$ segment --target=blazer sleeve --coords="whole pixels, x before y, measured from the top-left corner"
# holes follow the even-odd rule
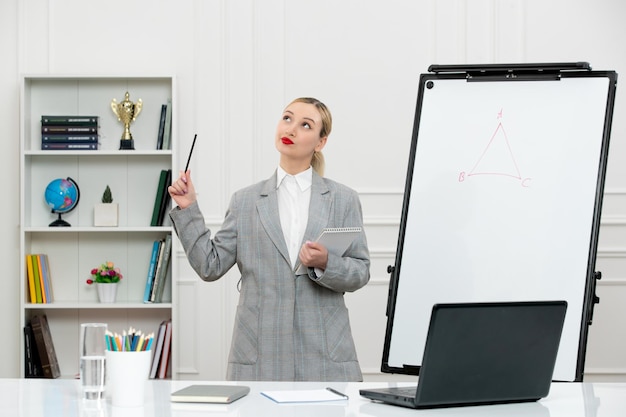
[[[184,249],[191,266],[204,281],[215,281],[224,275],[236,263],[237,239],[236,222],[230,206],[226,215],[225,220],[219,232],[212,238],[211,230],[206,227],[205,221],[197,202],[195,202],[185,209],[175,208],[170,211],[169,215],[176,233]]]
[[[351,245],[343,256],[339,256],[331,253],[328,254],[328,260],[326,268],[321,276],[313,280],[320,285],[337,292],[353,292],[363,287],[368,283],[370,276],[370,263],[369,252],[365,232],[363,231]],[[356,192],[352,191],[345,196],[345,205],[342,211],[344,215],[341,224],[331,227],[353,227],[358,226],[363,228],[363,220],[361,203]]]

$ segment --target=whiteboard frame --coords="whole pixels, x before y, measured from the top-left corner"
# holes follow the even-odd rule
[[[607,161],[617,79],[617,74],[613,71],[593,71],[587,62],[568,63],[471,65],[467,66],[431,66],[428,73],[420,75],[415,117],[407,173],[401,221],[398,238],[395,265],[389,267],[390,278],[387,308],[387,323],[381,367],[381,372],[412,375],[419,375],[420,366],[408,364],[401,367],[390,363],[390,350],[394,342],[393,331],[395,320],[424,320],[426,324],[431,317],[403,317],[401,312],[396,311],[396,305],[410,202],[413,175],[414,171],[421,117],[424,110],[422,106],[426,83],[430,80],[466,80],[466,82],[502,82],[560,80],[571,77],[601,77],[609,79],[600,154],[592,223],[592,230],[587,262],[586,278],[583,299],[578,301],[582,304],[582,313],[578,341],[576,363],[571,365],[574,369],[574,381],[582,381],[588,334],[588,327],[592,322],[594,305],[600,301],[595,293],[596,283],[601,275],[595,268]]]

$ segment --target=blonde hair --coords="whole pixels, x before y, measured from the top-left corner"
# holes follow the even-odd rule
[[[320,132],[320,138],[327,137],[330,135],[332,128],[332,116],[327,106],[317,99],[310,97],[301,97],[293,100],[290,104],[296,103],[297,102],[310,104],[314,105],[320,114],[322,124]],[[325,160],[322,152],[315,151],[312,158],[311,163],[312,168],[321,176],[324,176]]]

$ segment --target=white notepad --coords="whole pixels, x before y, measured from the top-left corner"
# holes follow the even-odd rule
[[[347,396],[331,389],[327,388],[326,389],[294,390],[266,391],[261,392],[262,395],[278,403],[297,403],[318,402],[339,401],[348,400]]]
[[[250,390],[249,386],[233,385],[190,385],[171,394],[171,402],[213,403],[228,404],[248,394]]]
[[[328,228],[324,229],[316,241],[324,245],[330,253],[332,253],[338,256],[342,256],[357,236],[361,233],[362,229],[361,227],[343,227],[341,228]],[[307,267],[299,263],[296,270],[296,275],[307,274]]]

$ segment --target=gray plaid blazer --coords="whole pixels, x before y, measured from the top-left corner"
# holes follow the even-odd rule
[[[363,287],[369,280],[369,253],[364,232],[350,246],[344,256],[329,255],[327,267],[322,276],[296,275],[292,267],[280,223],[277,198],[276,172],[271,178],[238,191],[232,197],[222,227],[213,237],[196,203],[184,210],[175,207],[169,214],[190,264],[204,281],[218,280],[236,263],[241,274],[241,286],[226,376],[230,380],[349,381],[362,381],[362,376],[356,353],[343,294]],[[358,195],[354,190],[331,180],[323,178],[313,172],[309,217],[304,240],[315,240],[325,227],[362,227],[362,210]]]

